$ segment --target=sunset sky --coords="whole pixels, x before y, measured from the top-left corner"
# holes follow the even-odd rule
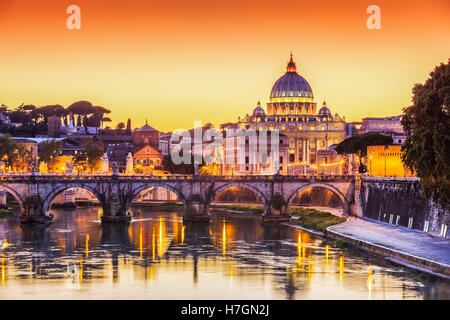
[[[265,106],[273,84],[285,71],[285,66],[292,50],[298,72],[309,82],[319,107],[325,99],[332,113],[338,113],[349,121],[358,121],[365,116],[386,116],[400,114],[402,108],[410,104],[412,86],[418,82],[424,82],[432,68],[450,58],[450,2],[446,0],[371,1],[227,0],[69,0],[0,0],[0,37],[2,45],[0,53],[0,102],[13,108],[22,103],[38,105],[59,104],[66,106],[78,100],[87,100],[110,109],[114,125],[130,117],[133,127],[142,126],[148,118],[149,124],[162,131],[193,127],[194,119],[219,125],[251,112],[258,100]],[[366,26],[366,7],[376,3],[381,9],[381,30],[369,30]],[[66,28],[67,8],[71,3],[81,7],[81,30],[70,30]]]

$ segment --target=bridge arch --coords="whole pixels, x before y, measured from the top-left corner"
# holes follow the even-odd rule
[[[324,183],[311,183],[302,186],[299,188],[288,197],[287,201],[287,205],[286,212],[289,212],[291,206],[295,198],[302,192],[307,189],[312,188],[323,188],[329,190],[338,197],[342,205],[344,215],[348,215],[350,212],[350,206],[345,196],[342,192],[332,185]]]
[[[211,203],[217,195],[221,192],[232,187],[238,187],[249,190],[250,191],[254,193],[260,198],[263,203],[263,204],[267,211],[267,206],[269,206],[269,201],[266,196],[262,191],[255,187],[249,184],[238,182],[232,182],[228,183],[225,183],[215,189],[214,188],[213,194],[210,200]]]
[[[23,210],[24,208],[24,200],[20,194],[13,189],[9,187],[4,185],[0,185],[0,190],[1,190],[12,195],[18,202],[20,206],[20,209]]]
[[[183,204],[184,205],[186,205],[186,198],[182,193],[181,191],[174,187],[169,184],[162,183],[158,182],[154,182],[152,183],[146,183],[142,184],[135,188],[133,190],[131,193],[131,197],[127,200],[126,208],[128,208],[132,201],[144,190],[157,187],[158,188],[163,188],[168,190],[174,193]]]
[[[94,195],[99,201],[103,208],[104,206],[104,197],[97,192],[94,188],[88,185],[82,184],[72,183],[70,184],[64,185],[54,188],[46,197],[43,202],[42,207],[42,211],[44,214],[50,211],[52,202],[53,202],[57,195],[64,191],[68,189],[77,188],[84,189],[88,191]]]

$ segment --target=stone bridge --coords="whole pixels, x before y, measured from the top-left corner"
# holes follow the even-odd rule
[[[137,175],[131,176],[115,175],[6,175],[0,176],[0,190],[10,194],[20,203],[22,223],[45,222],[51,220],[50,210],[52,202],[57,195],[65,190],[72,188],[82,188],[87,190],[97,197],[103,209],[102,222],[129,221],[130,217],[128,210],[133,199],[142,191],[154,187],[165,188],[175,193],[183,204],[185,209],[185,220],[209,220],[208,210],[211,203],[219,192],[231,187],[241,187],[249,190],[258,195],[264,205],[264,222],[288,220],[290,207],[297,195],[307,188],[316,187],[328,189],[340,199],[345,215],[360,215],[359,194],[355,176],[283,176],[279,175],[269,176],[182,176],[178,175],[158,176],[151,176]]]

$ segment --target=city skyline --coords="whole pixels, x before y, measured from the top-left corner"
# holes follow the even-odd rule
[[[292,50],[299,74],[308,81],[313,89],[315,100],[320,106],[325,99],[332,112],[345,117],[346,121],[360,121],[362,117],[398,115],[411,103],[413,84],[423,82],[436,65],[447,61],[450,44],[442,41],[450,28],[446,15],[450,6],[445,1],[377,2],[381,9],[381,30],[370,30],[366,28],[367,3],[363,1],[319,2],[232,1],[211,3],[203,1],[155,1],[148,3],[137,1],[125,8],[125,1],[76,1],[81,9],[81,30],[68,30],[65,26],[68,2],[45,0],[38,4],[27,1],[4,1],[1,6],[0,32],[9,49],[3,50],[0,64],[5,76],[0,80],[1,102],[13,108],[23,103],[39,105],[60,104],[66,107],[77,100],[87,100],[111,109],[112,127],[130,117],[134,128],[142,126],[147,118],[156,129],[163,131],[193,127],[194,120],[218,124],[232,122],[250,112],[259,100],[265,109],[273,82],[283,75]],[[286,12],[296,12],[295,17],[287,19]]]

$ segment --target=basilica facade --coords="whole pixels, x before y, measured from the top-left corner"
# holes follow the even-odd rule
[[[311,86],[302,76],[298,74],[296,65],[291,54],[290,60],[287,65],[285,74],[276,81],[272,88],[266,110],[258,103],[251,114],[237,120],[236,127],[243,129],[266,130],[278,129],[287,141],[287,159],[280,160],[280,172],[290,174],[320,173],[321,168],[337,169],[332,171],[336,174],[342,174],[342,161],[333,152],[335,146],[346,138],[346,126],[345,119],[336,114],[332,114],[325,102],[318,111]]]

